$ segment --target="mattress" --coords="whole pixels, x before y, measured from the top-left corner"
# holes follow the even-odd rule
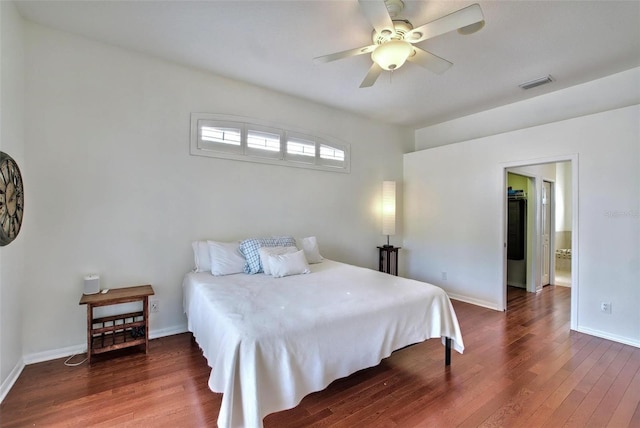
[[[443,290],[433,285],[325,259],[322,263],[311,265],[311,274],[275,278],[264,274],[249,275],[243,274],[216,277],[207,272],[189,273],[184,278],[184,310],[188,319],[188,329],[192,332],[212,370],[208,383],[210,390],[223,394],[218,427],[261,427],[263,418],[270,413],[295,407],[307,394],[324,389],[333,381],[365,368],[374,366],[397,349],[435,337],[451,337],[453,350],[463,353],[464,347],[459,325],[449,298]]]

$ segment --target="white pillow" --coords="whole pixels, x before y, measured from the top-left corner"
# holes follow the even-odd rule
[[[251,238],[243,240],[240,244],[240,250],[246,260],[244,272],[248,274],[254,274],[263,272],[263,267],[261,263],[259,252],[259,248],[264,247],[275,247],[279,246],[283,247],[292,246],[297,246],[294,237],[274,237],[272,238]]]
[[[313,264],[322,262],[323,258],[320,254],[318,246],[316,237],[316,236],[299,239],[298,241],[301,248],[303,250],[308,263]]]
[[[192,246],[194,254],[195,272],[211,271],[211,266],[209,250],[208,246],[207,241],[192,241]]]
[[[278,255],[292,253],[299,251],[296,247],[292,246],[285,247],[262,247],[258,249],[261,264],[263,268],[264,274],[271,275],[269,260],[269,255]]]
[[[279,278],[291,275],[303,274],[307,274],[311,272],[303,250],[296,251],[298,252],[279,255],[270,255],[268,258],[272,277]]]
[[[211,273],[215,276],[220,276],[239,273],[243,272],[246,261],[244,257],[240,252],[240,246],[239,242],[232,242],[228,243],[212,241],[207,241],[209,254],[210,255]]]

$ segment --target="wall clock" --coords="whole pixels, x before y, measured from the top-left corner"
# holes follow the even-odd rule
[[[24,191],[22,177],[18,166],[12,157],[3,152],[0,152],[0,246],[4,246],[9,244],[16,238],[20,230],[23,218],[24,200]]]

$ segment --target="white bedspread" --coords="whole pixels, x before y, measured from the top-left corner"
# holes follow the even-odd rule
[[[276,279],[264,274],[251,275],[239,274],[216,278],[208,273],[188,273],[184,280],[184,310],[188,317],[188,328],[194,335],[212,369],[208,384],[212,391],[224,393],[218,422],[218,427],[261,427],[263,418],[270,413],[295,407],[306,394],[326,388],[332,381],[364,368],[375,366],[397,349],[435,337],[451,337],[454,350],[462,353],[464,346],[455,312],[446,293],[436,286],[332,261],[327,260],[311,266],[313,273]]]

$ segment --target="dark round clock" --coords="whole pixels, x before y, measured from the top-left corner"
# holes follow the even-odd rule
[[[12,157],[3,152],[0,152],[0,246],[4,246],[9,244],[16,238],[20,230],[23,218],[24,200],[24,191],[22,177],[18,166]]]

